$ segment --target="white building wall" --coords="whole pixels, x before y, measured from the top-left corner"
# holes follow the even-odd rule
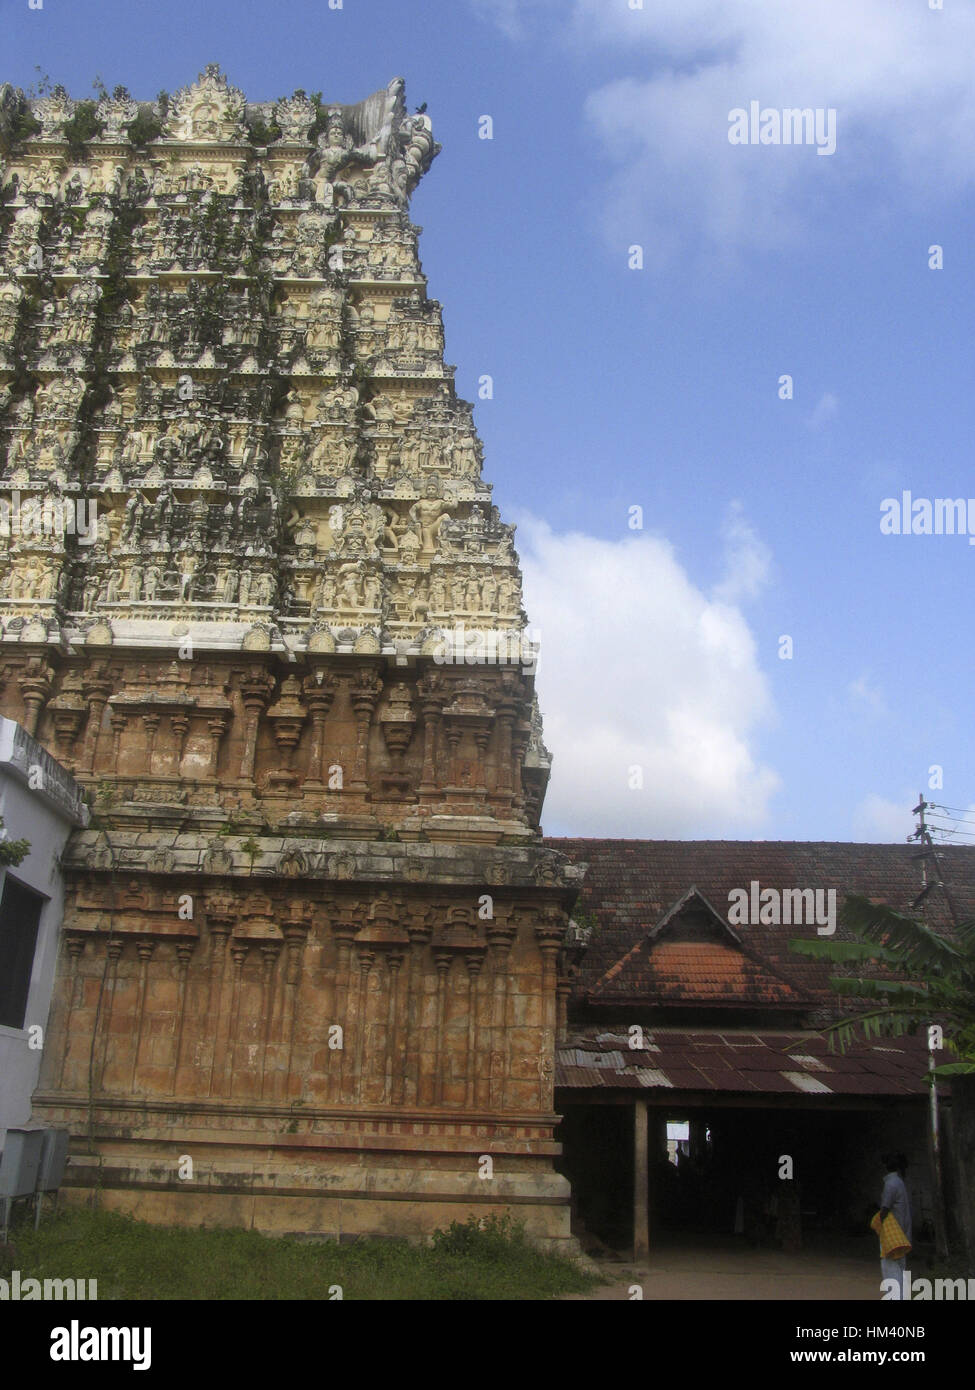
[[[43,1031],[33,1039],[42,1044],[46,1037],[65,896],[58,859],[73,829],[88,822],[88,812],[81,800],[81,788],[67,772],[15,722],[0,718],[0,811],[8,840],[28,839],[31,851],[18,866],[0,867],[0,894],[7,874],[46,898],[40,917],[24,1026],[22,1030],[0,1025],[0,1147],[7,1129],[27,1124],[31,1111],[31,1096],[38,1083],[42,1049],[31,1045],[31,1029],[36,1024]]]

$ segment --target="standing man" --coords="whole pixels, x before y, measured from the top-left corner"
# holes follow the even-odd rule
[[[894,1216],[904,1235],[909,1246],[912,1242],[912,1221],[910,1201],[904,1178],[908,1164],[906,1156],[901,1153],[893,1153],[884,1157],[883,1161],[886,1172],[881,1199],[880,1220],[882,1224],[889,1214]],[[903,1297],[903,1277],[907,1258],[906,1253],[897,1258],[881,1258],[882,1280],[895,1279],[900,1292],[899,1296]]]

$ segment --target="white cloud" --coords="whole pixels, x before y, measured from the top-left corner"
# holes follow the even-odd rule
[[[883,693],[879,687],[871,684],[866,674],[859,677],[848,686],[848,693],[855,708],[868,712],[871,716],[879,717],[887,715],[888,709]]]
[[[477,14],[492,22],[509,38],[516,39],[523,37],[525,32],[521,12],[523,8],[522,0],[471,0],[472,7]]]
[[[901,802],[892,801],[872,792],[860,801],[853,813],[854,841],[880,843],[906,841],[915,826],[910,810],[912,803],[908,796]]]
[[[522,40],[528,36],[530,21],[536,11],[551,9],[554,4],[561,4],[561,0],[468,0],[476,14],[495,25],[511,40]]]
[[[771,552],[758,536],[746,518],[740,503],[735,501],[731,506],[722,528],[726,552],[725,575],[715,588],[714,595],[719,601],[732,604],[757,597],[768,581],[771,562]]]
[[[818,430],[822,428],[836,417],[838,413],[839,401],[837,396],[831,392],[824,392],[817,403],[807,421],[809,428],[813,430]]]
[[[975,5],[955,2],[936,12],[920,0],[816,0],[815,4],[777,4],[767,0],[686,0],[673,5],[646,0],[642,10],[631,10],[623,0],[579,0],[553,9],[543,0],[477,0],[511,31],[526,35],[543,15],[549,42],[556,15],[562,17],[561,35],[583,61],[600,46],[619,52],[622,71],[639,72],[604,84],[589,94],[584,114],[614,171],[601,197],[607,237],[615,248],[644,244],[647,264],[660,265],[694,250],[708,260],[790,246],[817,215],[817,203],[853,186],[885,184],[888,199],[896,198],[898,187],[937,198],[975,181],[975,85],[971,78],[971,54],[975,47]],[[755,100],[764,108],[836,109],[837,153],[820,158],[812,147],[732,146],[728,140],[728,113]]]
[[[710,597],[693,584],[665,540],[642,535],[611,542],[577,533],[558,535],[537,518],[522,519],[519,531],[527,612],[542,641],[538,687],[554,768],[544,808],[544,825],[554,832],[637,837],[747,834],[763,824],[779,778],[757,758],[752,746],[754,729],[773,714],[766,681],[758,666],[754,639],[740,610],[725,595],[754,590],[758,582],[753,552],[758,544],[737,512],[729,535],[728,574]],[[634,766],[642,768],[643,790],[628,787]]]

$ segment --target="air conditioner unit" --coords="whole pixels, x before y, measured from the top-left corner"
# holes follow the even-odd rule
[[[41,1161],[36,1190],[40,1192],[56,1192],[62,1184],[67,1159],[69,1140],[69,1131],[56,1129],[45,1129]]]
[[[11,1209],[14,1201],[24,1197],[31,1197],[35,1194],[42,1160],[45,1130],[41,1129],[26,1129],[10,1128],[6,1132],[2,1157],[0,1161],[0,1199],[3,1203],[3,1239],[7,1238]]]

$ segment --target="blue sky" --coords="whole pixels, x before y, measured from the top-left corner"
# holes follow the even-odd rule
[[[975,802],[970,605],[975,555],[965,536],[881,535],[879,506],[886,496],[973,497],[972,227],[975,174],[975,4],[954,0],[933,11],[921,0],[821,0],[814,6],[757,5],[739,0],[553,0],[372,0],[188,3],[132,4],[130,0],[2,0],[3,79],[28,87],[37,67],[81,98],[96,75],[143,100],[184,85],[212,60],[254,101],[305,88],[350,103],[403,74],[411,106],[426,101],[442,151],[412,202],[430,294],[444,303],[447,350],[462,395],[475,401],[480,374],[492,375],[495,398],[476,402],[488,476],[506,519],[518,521],[529,617],[543,641],[539,686],[555,766],[544,818],[548,833],[783,839],[902,839],[912,828],[910,809],[936,763],[944,773],[931,799],[962,808]],[[811,146],[730,145],[727,113],[754,100],[769,108],[801,106],[836,110],[836,153],[823,157]],[[944,247],[944,269],[928,269],[930,245]],[[794,399],[779,400],[778,379],[793,377]],[[478,139],[480,116],[493,117],[493,140]],[[632,245],[643,247],[643,270],[627,266]],[[631,507],[643,507],[643,530],[628,528]],[[782,635],[793,638],[793,659],[778,658]]]

